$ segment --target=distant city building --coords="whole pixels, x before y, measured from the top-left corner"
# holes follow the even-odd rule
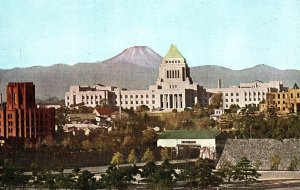
[[[284,87],[281,81],[271,81],[267,83],[264,83],[260,81],[256,81],[251,83],[242,83],[241,82],[239,86],[232,86],[228,88],[222,88],[221,85],[221,80],[218,80],[218,88],[214,88],[206,89],[206,91],[212,95],[217,93],[221,93],[222,95],[222,99],[223,103],[222,108],[225,109],[229,109],[231,105],[237,105],[241,108],[246,106],[247,105],[254,105],[258,106],[260,102],[266,99],[266,94],[270,92],[277,92],[286,91],[287,89],[288,88]]]
[[[210,115],[210,119],[212,119],[216,121],[220,121],[222,116],[225,112],[226,111],[222,108],[218,109],[214,109],[214,114]]]
[[[115,91],[116,87],[106,86],[99,84],[92,86],[77,86],[75,85],[70,87],[70,91],[65,93],[65,105],[68,107],[80,104],[82,104],[89,107],[94,107],[106,104],[107,105],[114,106],[115,104],[115,94],[114,89]]]
[[[295,84],[293,88],[283,92],[273,92],[267,93],[267,97],[265,101],[260,104],[260,111],[266,111],[270,108],[274,108],[278,113],[299,113],[300,111],[300,90],[297,84]]]
[[[204,106],[208,106],[208,97],[204,88],[196,83],[194,84],[190,75],[190,70],[185,59],[178,50],[175,45],[171,45],[170,49],[160,65],[159,72],[159,76],[155,85],[151,85],[148,90],[129,90],[112,87],[96,86],[95,87],[71,86],[70,92],[66,92],[65,97],[66,106],[70,106],[75,104],[84,103],[84,105],[94,107],[99,104],[101,99],[106,100],[109,105],[121,106],[122,108],[135,109],[139,106],[144,105],[148,106],[152,111],[155,110],[171,111],[174,109],[181,111],[185,108],[192,107],[197,104]]]
[[[7,101],[6,106],[1,106],[0,111],[0,136],[5,138],[18,137],[24,139],[31,139],[39,141],[47,137],[54,138],[55,126],[55,108],[37,108],[35,100],[35,85],[31,82],[26,82],[24,83],[9,83],[7,86]]]

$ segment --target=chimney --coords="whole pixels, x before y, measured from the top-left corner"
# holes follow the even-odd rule
[[[121,102],[121,87],[119,90],[119,104],[120,102],[119,107],[119,117],[121,120],[122,114],[122,109],[121,105],[122,107]]]
[[[218,88],[221,89],[222,88],[221,83],[221,79],[218,79]]]

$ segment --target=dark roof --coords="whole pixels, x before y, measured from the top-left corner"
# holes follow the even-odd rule
[[[221,132],[217,130],[167,130],[169,131],[164,131],[163,133],[159,135],[159,139],[212,139],[216,137],[216,136]]]
[[[111,115],[114,111],[108,108],[97,108],[96,111],[101,115]]]
[[[293,87],[293,89],[299,89],[299,88],[296,82]]]

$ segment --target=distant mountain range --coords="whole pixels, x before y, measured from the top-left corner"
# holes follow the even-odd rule
[[[96,84],[111,85],[131,89],[148,89],[148,86],[155,83],[158,75],[158,70],[162,57],[151,49],[145,46],[135,46],[127,49],[113,58],[101,62],[87,63],[79,63],[72,66],[64,64],[58,64],[46,67],[37,66],[26,68],[17,68],[5,70],[0,70],[0,83],[1,87],[0,91],[5,95],[5,88],[8,82],[31,81],[36,85],[36,97],[40,99],[45,99],[53,97],[64,98],[64,92],[69,90],[70,85],[89,85]],[[191,67],[191,75],[194,82],[198,83],[206,88],[210,88],[217,87],[217,80],[221,78],[223,87],[237,85],[242,82],[251,82],[257,80],[265,82],[272,80],[279,80],[283,81],[285,86],[292,86],[295,82],[300,83],[300,70],[281,70],[265,65],[258,65],[251,68],[240,70],[233,70],[219,66],[205,65],[203,66]]]

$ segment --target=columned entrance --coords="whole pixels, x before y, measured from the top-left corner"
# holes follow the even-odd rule
[[[182,94],[161,94],[160,97],[160,104],[162,109],[178,109],[182,108],[183,103],[182,102]]]

